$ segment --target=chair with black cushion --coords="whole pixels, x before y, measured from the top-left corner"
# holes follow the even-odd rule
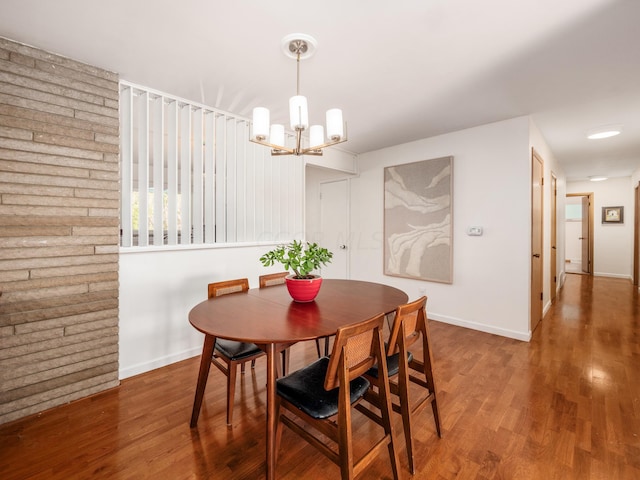
[[[336,334],[331,357],[324,357],[276,381],[276,417],[277,421],[276,446],[280,444],[283,424],[287,426],[307,441],[340,467],[342,479],[353,479],[362,472],[381,451],[386,447],[390,456],[394,479],[398,480],[398,457],[394,444],[394,438],[391,421],[391,400],[387,382],[387,372],[382,334],[384,314],[380,314],[365,321],[340,328]],[[379,395],[381,407],[381,419],[384,435],[356,460],[354,452],[352,425],[352,408],[363,398],[371,383],[362,375],[376,364],[381,365]]]
[[[386,363],[391,393],[399,398],[399,403],[392,402],[392,409],[401,414],[410,470],[413,475],[415,473],[414,446],[412,431],[413,422],[411,418],[427,404],[431,403],[437,435],[442,437],[436,394],[436,390],[432,368],[433,362],[426,308],[427,297],[423,296],[417,300],[397,307],[386,348]],[[377,407],[384,406],[384,400],[379,393],[379,385],[384,383],[376,366],[365,374],[372,386],[365,396],[366,400]],[[413,394],[416,398],[411,403],[409,392],[410,382],[418,385],[424,389],[424,395]],[[422,360],[416,359],[409,347],[421,340],[423,356]],[[383,419],[359,404],[358,409],[380,423]],[[413,375],[411,371],[417,372],[420,376]]]
[[[250,361],[252,369],[255,365],[255,360],[259,357],[265,355],[264,351],[252,343],[241,342],[217,338],[215,344],[213,357],[210,362],[226,375],[227,379],[227,425],[231,425],[232,423],[236,378],[238,365],[240,365],[242,374],[245,372],[245,364]],[[229,294],[246,293],[249,289],[248,278],[234,280],[217,282],[208,284],[208,298],[213,298]]]
[[[259,276],[259,284],[260,288],[285,284],[285,277],[291,274],[287,271],[281,272]],[[285,349],[283,352],[283,371],[286,372],[288,367],[288,360],[289,358],[288,353]],[[320,344],[320,338],[315,340],[318,359],[322,356]],[[328,356],[329,341],[329,337],[322,337],[325,342],[324,354]]]

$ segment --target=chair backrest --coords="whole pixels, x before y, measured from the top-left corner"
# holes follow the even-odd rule
[[[328,391],[340,386],[341,381],[348,382],[363,374],[377,363],[382,362],[384,349],[382,334],[384,315],[382,313],[364,321],[337,329],[337,331],[325,379],[324,388]]]
[[[208,298],[212,298],[217,297],[228,294],[240,292],[245,292],[249,290],[249,283],[247,278],[242,278],[240,279],[217,282],[208,284]]]
[[[391,356],[399,351],[399,342],[403,341],[407,348],[419,339],[422,334],[426,342],[428,339],[428,327],[426,319],[426,307],[427,297],[424,296],[412,302],[398,306],[395,313],[394,321],[392,326],[387,349],[387,356]]]
[[[287,271],[283,272],[276,273],[259,276],[259,287],[262,288],[271,286],[280,285],[285,283],[285,277],[291,274]]]

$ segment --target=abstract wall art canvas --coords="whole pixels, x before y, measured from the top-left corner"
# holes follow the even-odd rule
[[[388,167],[384,168],[384,275],[395,276],[444,283],[453,283],[452,256],[452,236],[453,156],[445,157]]]

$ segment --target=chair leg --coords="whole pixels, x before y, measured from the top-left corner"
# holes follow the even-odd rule
[[[399,480],[399,462],[398,453],[394,445],[394,438],[391,420],[392,411],[391,400],[391,394],[388,381],[382,380],[379,386],[380,406],[382,421],[384,430],[389,439],[388,444],[388,449],[392,467],[394,480]]]
[[[281,411],[280,407],[281,403],[280,398],[277,394],[276,396],[275,403],[275,420],[276,424],[275,443],[275,458],[277,463],[278,452],[280,448],[283,428],[283,424],[280,420]],[[274,471],[276,466],[274,464]]]
[[[425,362],[419,363],[414,361],[416,366],[415,370],[425,377],[427,387],[432,395],[431,404],[433,412],[436,429],[439,438],[442,438],[442,435],[436,394],[434,377],[431,368],[431,363],[430,358],[425,352]]]
[[[235,392],[235,388],[237,372],[237,363],[232,362],[228,365],[227,386],[227,425],[231,425],[232,423],[233,412]]]
[[[322,358],[321,357],[320,340],[318,339],[315,340],[317,353],[318,358]]]
[[[403,424],[403,428],[408,458],[409,469],[412,475],[415,473],[414,454],[414,443],[411,428],[412,423],[411,412],[411,407],[409,403],[409,374],[407,364],[400,362],[400,370],[397,379],[397,384],[400,407]],[[406,359],[406,354],[404,358]]]
[[[282,350],[281,354],[282,360],[282,376],[286,376],[289,371],[290,359],[290,353],[289,348],[285,348],[287,349]]]
[[[433,392],[434,396],[432,403],[432,407],[434,418],[436,428],[437,432],[439,438],[442,438],[442,436],[440,424],[440,420],[438,411],[437,402],[435,395],[435,391],[434,393]]]
[[[338,432],[340,465],[342,480],[353,480],[355,476],[354,473],[353,463],[354,458],[353,447],[351,408],[350,399],[350,389],[348,388],[340,388],[340,396],[338,416],[338,425],[341,425]]]

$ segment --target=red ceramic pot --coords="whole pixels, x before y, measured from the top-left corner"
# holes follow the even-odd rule
[[[290,275],[285,278],[287,287],[290,294],[294,301],[304,303],[313,301],[318,293],[322,283],[322,278],[317,275],[313,275],[313,278],[297,279]]]

